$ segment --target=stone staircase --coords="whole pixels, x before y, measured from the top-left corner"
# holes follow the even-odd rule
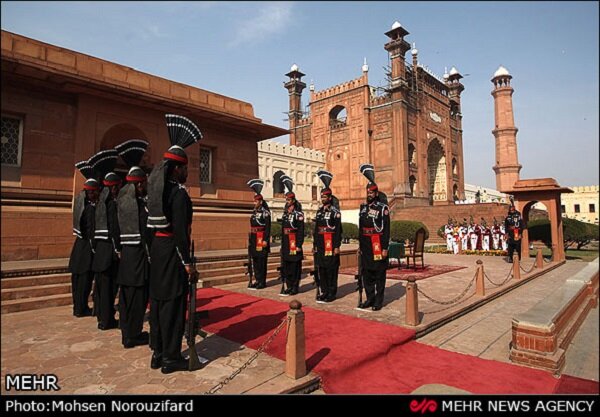
[[[245,274],[247,269],[244,265],[247,261],[247,256],[240,255],[236,257],[220,258],[210,258],[201,260],[197,265],[197,269],[199,273],[199,279],[198,286],[204,288],[240,282],[249,280],[248,275]],[[277,278],[280,275],[276,268],[280,266],[279,254],[275,253],[269,255],[267,266],[267,279]],[[312,268],[312,256],[303,262],[302,274],[308,274]]]
[[[71,285],[71,275],[67,270],[67,259],[63,263],[53,259],[46,265],[41,261],[36,261],[38,266],[32,266],[31,263],[23,262],[17,266],[11,265],[8,269],[3,265],[0,282],[1,296],[1,313],[4,314],[72,304]],[[199,277],[198,287],[203,288],[247,281],[246,268],[243,264],[248,261],[245,253],[208,257],[200,257],[197,266]],[[279,274],[277,268],[280,263],[278,253],[271,253],[268,262],[267,279],[277,278]],[[312,256],[303,262],[303,274],[308,274],[312,267]]]
[[[2,277],[1,282],[1,313],[3,314],[49,307],[68,305],[72,304],[71,285],[71,274],[67,273],[49,274],[44,274],[43,272],[38,275],[30,276],[19,276],[7,278]]]

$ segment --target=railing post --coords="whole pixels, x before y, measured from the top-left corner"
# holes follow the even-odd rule
[[[538,248],[536,255],[536,268],[539,269],[543,269],[543,259],[542,252],[541,248]]]
[[[479,296],[485,296],[484,274],[484,268],[482,260],[477,260],[476,262],[477,266],[476,285],[476,294]]]
[[[417,326],[419,323],[418,300],[417,284],[414,278],[409,278],[406,287],[406,306],[405,321],[407,325],[413,326]]]
[[[286,375],[291,378],[296,379],[304,377],[307,373],[305,355],[305,341],[304,314],[301,309],[302,305],[298,300],[292,300],[289,304],[290,309],[287,314],[288,320],[288,335],[286,343]]]
[[[519,280],[521,278],[520,275],[520,267],[519,258],[517,253],[513,253],[513,276],[515,280]]]

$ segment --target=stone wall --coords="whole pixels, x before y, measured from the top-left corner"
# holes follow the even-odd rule
[[[392,220],[405,220],[420,221],[424,223],[429,231],[429,238],[428,243],[443,243],[442,239],[437,236],[437,229],[441,226],[446,224],[449,217],[456,219],[460,222],[465,218],[469,221],[471,215],[475,221],[479,221],[481,217],[485,218],[489,226],[492,225],[494,216],[499,221],[503,221],[508,211],[508,205],[497,203],[482,203],[480,204],[465,204],[442,206],[419,207],[398,209],[393,210],[392,216]]]

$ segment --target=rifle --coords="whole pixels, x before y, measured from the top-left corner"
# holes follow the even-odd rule
[[[248,270],[244,273],[249,276],[248,288],[252,288],[254,284],[253,282],[254,270],[254,266],[251,251],[251,233],[249,233],[248,236],[248,243],[247,258],[247,262],[243,264],[247,269]]]
[[[316,300],[320,300],[321,296],[320,287],[320,279],[317,266],[316,263],[316,253],[313,252],[313,269],[310,273],[311,276],[313,276],[313,282],[316,287],[317,287]]]
[[[362,303],[363,295],[363,270],[362,259],[360,251],[361,250],[357,251],[357,274],[355,274],[355,280],[357,280],[357,286],[356,291],[360,292],[359,293],[359,298],[358,305],[359,309]]]
[[[281,245],[280,248],[280,266],[277,267],[277,271],[279,272],[279,279],[281,280],[282,284],[280,293],[284,294],[285,288],[285,279],[283,271],[284,271],[283,251],[283,249]]]
[[[195,348],[195,339],[199,333],[202,337],[206,337],[206,333],[199,330],[198,320],[202,317],[207,317],[206,312],[198,313],[196,311],[196,295],[198,276],[196,268],[196,259],[194,253],[194,241],[192,241],[191,248],[191,264],[192,274],[189,280],[190,289],[189,292],[188,315],[186,334],[186,339],[189,350],[189,355],[188,370],[192,371],[200,369],[202,366]]]

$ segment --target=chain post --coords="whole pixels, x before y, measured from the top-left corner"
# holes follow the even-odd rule
[[[543,259],[541,247],[537,249],[536,258],[536,268],[541,269],[539,270],[543,269]]]
[[[476,289],[476,294],[479,296],[485,296],[484,273],[485,275],[483,261],[479,259],[479,260],[476,261],[477,267]]]
[[[287,314],[288,320],[288,336],[286,346],[286,376],[294,379],[298,379],[303,377],[307,374],[305,352],[305,340],[304,313],[301,309],[302,305],[300,301],[296,300],[292,300],[289,304],[290,309]]]
[[[413,276],[408,281],[406,285],[405,320],[405,324],[412,326],[417,326],[420,322],[419,318],[418,305],[418,289],[417,284]]]
[[[513,275],[515,279],[515,280],[519,280],[521,278],[520,275],[520,264],[519,257],[517,253],[513,253]]]

